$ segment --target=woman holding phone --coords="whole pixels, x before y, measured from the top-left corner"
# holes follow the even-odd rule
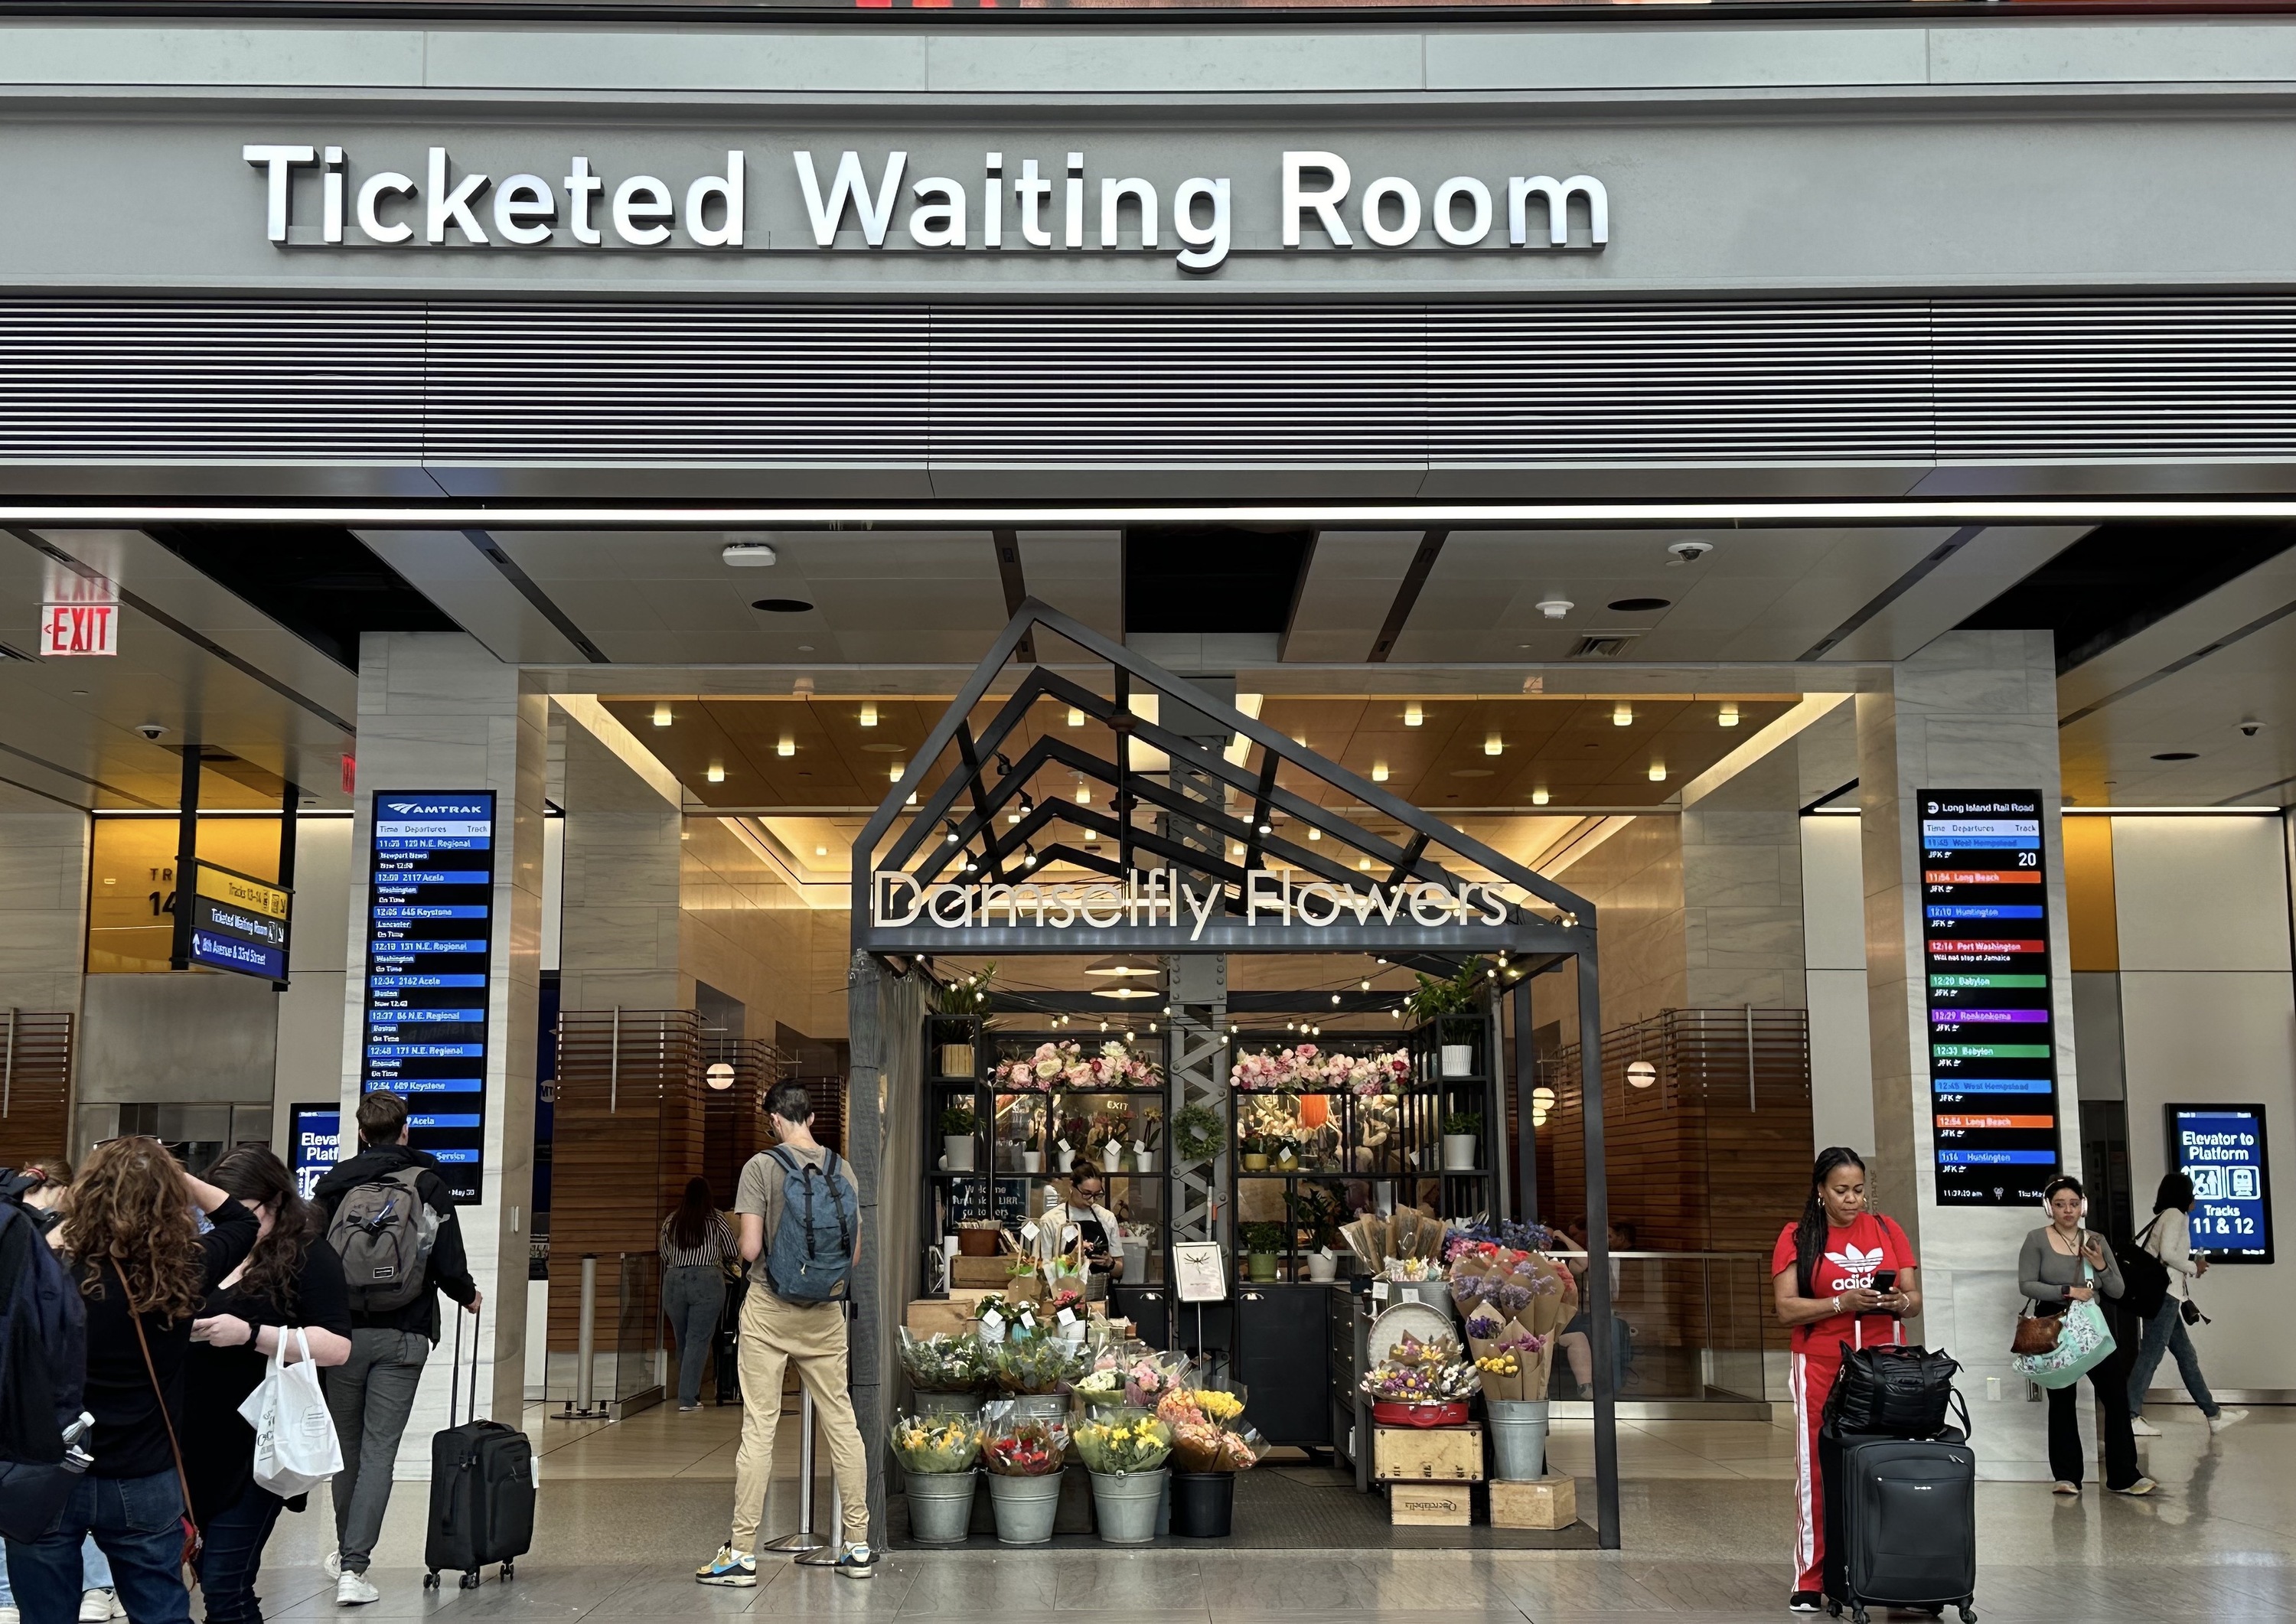
[[[2070,1302],[2093,1300],[2099,1293],[2118,1300],[2125,1289],[2116,1259],[2103,1236],[2081,1226],[2086,1210],[2086,1193],[2079,1179],[2061,1175],[2044,1186],[2044,1203],[2052,1221],[2027,1234],[2019,1258],[2020,1289],[2041,1316],[2061,1315]],[[2130,1417],[2127,1373],[2118,1359],[2108,1357],[2092,1367],[2087,1375],[2101,1403],[2107,1487],[2114,1493],[2147,1496],[2156,1486],[2139,1468]],[[2080,1494],[2085,1452],[2078,1428],[2077,1381],[2048,1390],[2048,1443],[2055,1494],[2070,1497]]]
[[[1816,1612],[1824,1605],[1824,1502],[1817,1453],[1818,1427],[1845,1349],[1903,1343],[1902,1317],[1921,1311],[1915,1254],[1896,1221],[1867,1210],[1866,1169],[1860,1156],[1846,1146],[1826,1148],[1816,1158],[1803,1214],[1783,1230],[1773,1252],[1773,1290],[1779,1322],[1792,1328],[1790,1385],[1796,1408],[1797,1524],[1793,1559],[1796,1574],[1788,1605],[1796,1612]]]

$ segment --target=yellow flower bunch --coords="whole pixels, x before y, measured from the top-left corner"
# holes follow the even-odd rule
[[[947,1415],[898,1417],[890,1432],[895,1455],[906,1470],[913,1472],[935,1473],[970,1470],[981,1448],[980,1432],[968,1418]]]
[[[1198,1390],[1192,1395],[1199,1410],[1210,1420],[1224,1423],[1240,1417],[1244,1408],[1243,1401],[1232,1393],[1218,1390]]]
[[[1513,1376],[1521,1373],[1518,1357],[1511,1352],[1482,1356],[1475,1360],[1477,1369],[1487,1374],[1504,1376]]]

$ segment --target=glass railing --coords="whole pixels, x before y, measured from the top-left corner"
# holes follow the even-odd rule
[[[1774,1398],[1766,1352],[1784,1353],[1787,1342],[1773,1312],[1767,1257],[1751,1252],[1677,1252],[1630,1251],[1612,1252],[1614,1328],[1613,1350],[1619,1398],[1625,1402],[1761,1402]],[[1565,1327],[1554,1361],[1548,1398],[1570,1402],[1585,1397],[1594,1369],[1587,1294],[1582,1287],[1580,1315]],[[1563,1259],[1583,1276],[1584,1255],[1572,1254]]]
[[[547,1416],[612,1420],[660,1401],[663,1390],[664,1346],[660,1305],[660,1265],[658,1252],[597,1254],[589,1322],[588,1382],[583,1381],[583,1258],[560,1256],[551,1259],[551,1308],[542,1397]]]

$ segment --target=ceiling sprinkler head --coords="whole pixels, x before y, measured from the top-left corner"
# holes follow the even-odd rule
[[[1706,540],[1689,539],[1669,545],[1667,551],[1670,554],[1669,567],[1695,563],[1713,550],[1714,544]]]
[[[1536,606],[1546,619],[1558,620],[1565,618],[1575,606],[1571,600],[1556,597],[1540,601]]]

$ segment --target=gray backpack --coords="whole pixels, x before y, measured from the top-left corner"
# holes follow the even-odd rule
[[[327,1243],[341,1259],[352,1311],[369,1314],[396,1310],[412,1303],[425,1286],[428,1261],[440,1224],[438,1216],[418,1192],[421,1168],[408,1167],[352,1187],[340,1201],[327,1233]]]

